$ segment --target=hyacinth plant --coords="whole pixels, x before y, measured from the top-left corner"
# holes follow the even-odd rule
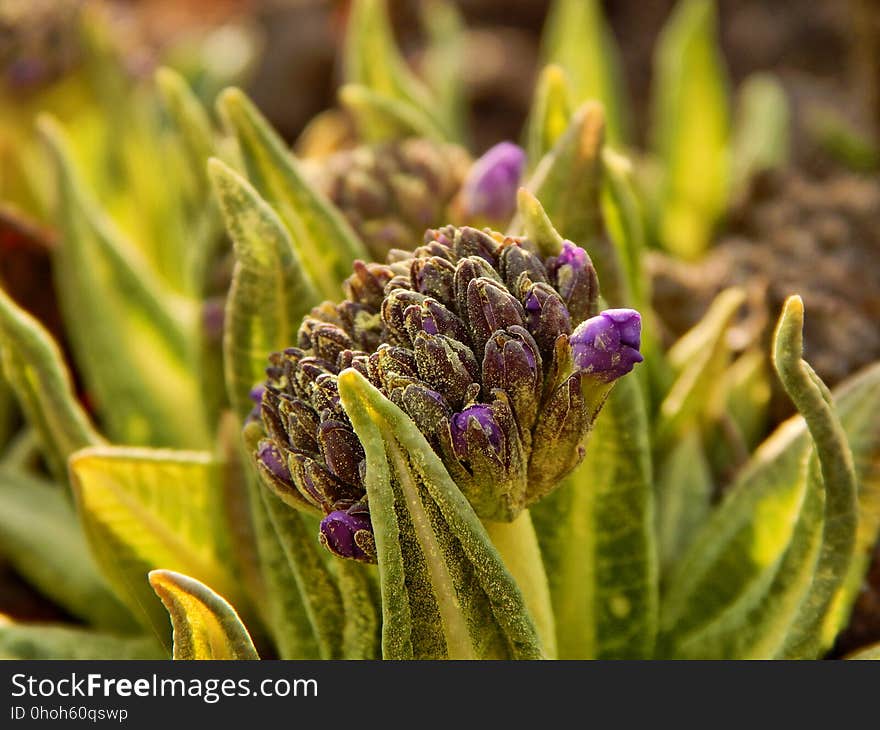
[[[803,305],[794,295],[781,313],[771,354],[773,368],[799,413],[765,438],[762,413],[768,393],[762,352],[735,342],[742,291],[723,292],[701,323],[665,353],[656,343],[640,265],[647,229],[629,161],[604,145],[605,114],[595,102],[564,111],[539,92],[529,123],[527,154],[508,142],[468,165],[466,152],[449,152],[458,134],[454,89],[442,75],[429,87],[411,73],[393,45],[382,2],[354,2],[347,44],[347,82],[340,95],[366,143],[354,176],[339,175],[339,159],[297,159],[240,91],[228,90],[218,98],[219,128],[177,74],[163,70],[158,85],[166,113],[156,146],[180,164],[139,172],[173,192],[186,169],[188,204],[162,218],[173,231],[189,230],[192,210],[205,215],[198,252],[181,240],[190,278],[151,255],[150,237],[133,235],[84,177],[62,126],[44,118],[39,124],[53,164],[60,243],[53,253],[57,286],[77,369],[93,404],[89,413],[75,395],[67,366],[49,334],[9,297],[0,293],[0,344],[4,371],[29,425],[4,450],[0,488],[0,550],[21,575],[78,621],[49,626],[13,621],[0,624],[0,652],[9,656],[231,658],[817,658],[825,655],[848,618],[880,521],[880,370],[874,365],[830,394],[802,358]],[[220,218],[234,247],[234,268],[226,291]],[[455,34],[435,32],[438,69]],[[450,7],[434,3],[434,21],[448,31]],[[159,209],[144,208],[144,222],[159,220]]]

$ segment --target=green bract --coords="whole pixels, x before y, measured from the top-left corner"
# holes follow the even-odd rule
[[[0,453],[0,553],[36,590],[83,624],[44,627],[1,617],[0,655],[11,657],[249,659],[259,658],[820,658],[845,626],[880,527],[880,364],[872,365],[830,393],[802,356],[803,303],[794,291],[780,314],[770,354],[754,343],[731,345],[744,292],[723,291],[698,325],[666,351],[659,345],[642,265],[646,247],[658,241],[684,256],[702,251],[742,176],[778,161],[771,131],[786,115],[772,82],[760,78],[747,88],[741,124],[731,140],[709,1],[683,0],[659,47],[655,170],[623,154],[629,127],[608,31],[595,3],[557,2],[546,34],[546,60],[526,130],[528,175],[521,182],[469,167],[454,68],[460,25],[450,4],[433,3],[427,17],[433,66],[422,82],[394,46],[382,0],[356,0],[351,16],[340,100],[357,122],[361,143],[354,181],[319,159],[297,159],[241,90],[220,93],[216,121],[180,75],[165,69],[136,99],[117,84],[110,108],[140,122],[112,136],[102,154],[83,146],[78,125],[43,117],[39,126],[51,166],[53,214],[61,239],[51,255],[72,363],[89,398],[78,398],[68,363],[47,329],[0,291],[1,424],[14,424],[10,388],[26,424],[3,443]],[[433,191],[425,226],[475,244],[467,265],[491,313],[518,311],[520,292],[563,299],[579,323],[600,310],[638,309],[643,315],[642,364],[603,392],[602,410],[576,437],[542,440],[541,498],[522,497],[514,510],[500,509],[477,460],[452,461],[465,448],[450,441],[445,452],[415,408],[357,367],[338,368],[326,394],[362,456],[348,466],[370,508],[369,560],[339,560],[317,540],[325,508],[278,486],[252,456],[266,446],[251,390],[267,380],[268,357],[297,345],[299,334],[350,314],[362,332],[386,335],[394,314],[328,304],[400,297],[423,232],[399,251]],[[539,372],[531,398],[501,370],[444,391],[463,413],[480,384],[521,411],[504,426],[521,438],[555,405],[549,397],[572,367],[566,339],[534,344],[553,366]],[[481,234],[461,196],[489,186],[511,196],[507,234]],[[584,248],[603,288],[582,296],[548,267]],[[469,334],[444,347],[452,368],[486,350],[499,329],[474,317]],[[777,378],[798,412],[766,437],[770,377]],[[94,169],[106,153],[126,171],[112,190]],[[491,344],[523,354],[533,334],[521,328]],[[462,428],[489,443],[496,435],[482,411]],[[395,234],[387,262],[370,261],[386,222]],[[412,386],[387,352],[380,371],[392,385]],[[691,183],[694,165],[712,166],[712,184],[696,189]],[[533,277],[491,280],[516,262]],[[512,253],[478,261],[484,240]],[[516,489],[530,496],[527,466],[520,461]],[[689,132],[708,108],[714,116],[698,136]],[[404,316],[395,335],[402,344],[410,323]],[[412,336],[413,351],[431,339],[423,332]],[[743,154],[729,172],[731,143]]]

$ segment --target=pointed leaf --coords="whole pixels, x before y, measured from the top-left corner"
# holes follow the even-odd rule
[[[557,490],[531,509],[545,560],[555,612],[560,659],[648,658],[652,655],[657,625],[657,562],[654,535],[650,448],[647,419],[639,386],[635,378],[623,377],[615,386],[593,428],[584,462]]]
[[[264,621],[270,629],[281,659],[319,659],[320,653],[317,638],[281,539],[269,517],[263,494],[266,490],[262,487],[256,474],[250,469],[248,475],[248,492],[264,586],[263,600],[257,603]],[[275,495],[265,496],[267,500]]]
[[[696,258],[706,249],[716,226],[727,206],[729,179],[729,108],[724,67],[717,36],[717,20],[714,0],[681,0],[663,30],[656,47],[654,65],[656,76],[654,84],[653,148],[662,165],[662,181],[657,211],[659,239],[662,245],[675,254],[687,258]]]
[[[339,295],[341,282],[350,274],[352,261],[357,258],[367,259],[367,252],[342,215],[323,194],[308,183],[299,163],[255,107],[239,89],[226,89],[219,98],[219,106],[226,122],[236,135],[249,180],[261,196],[276,210],[287,227],[304,266],[324,297],[336,300]]]
[[[711,510],[711,503],[714,488],[712,471],[707,461],[699,431],[695,426],[677,440],[671,451],[666,455],[659,467],[656,487],[659,561],[664,574],[679,559],[702,527]]]
[[[40,126],[49,147],[56,170],[63,243],[55,249],[57,281],[64,315],[81,370],[113,439],[134,444],[201,446],[208,442],[207,429],[194,374],[196,358],[196,312],[194,304],[176,296],[162,285],[134,248],[122,241],[98,208],[87,198],[70,160],[64,136],[56,124],[44,119]]]
[[[543,69],[536,85],[525,134],[527,154],[530,166],[536,165],[552,148],[567,128],[574,108],[564,70],[561,66],[550,64]]]
[[[643,269],[644,252],[647,247],[646,233],[642,210],[632,177],[632,164],[628,158],[614,152],[606,147],[602,152],[603,171],[602,212],[613,244],[625,275],[624,301],[631,307],[646,313],[649,302],[647,275]],[[646,362],[650,363],[652,359],[646,356]]]
[[[36,429],[49,465],[55,475],[64,478],[67,457],[73,452],[86,446],[100,444],[102,440],[91,424],[87,415],[76,399],[70,375],[58,346],[46,330],[32,317],[17,306],[0,288],[0,355],[6,380],[13,388],[29,423]]]
[[[601,102],[608,118],[609,140],[616,145],[624,144],[629,136],[628,104],[619,49],[598,0],[556,0],[552,5],[545,23],[542,41],[542,57],[544,62],[557,64],[565,70],[571,81],[576,104],[592,99]]]
[[[702,423],[715,417],[723,404],[718,393],[718,386],[731,356],[726,337],[728,328],[735,314],[745,300],[745,292],[741,289],[732,287],[719,293],[702,319],[670,348],[667,359],[679,373],[660,406],[659,418],[656,427],[656,449],[663,450],[674,441],[678,434],[694,423]]]
[[[420,5],[421,17],[428,41],[423,61],[421,65],[428,85],[436,99],[435,108],[444,128],[449,130],[451,139],[462,141],[465,137],[465,128],[468,112],[464,77],[465,41],[466,26],[460,10],[452,0],[428,0]]]
[[[409,104],[405,101],[389,96],[359,84],[346,84],[340,88],[338,95],[340,104],[352,116],[360,142],[371,144],[403,139],[409,137],[424,137],[441,142],[446,140],[446,135],[420,109]]]
[[[41,660],[91,660],[114,659],[154,660],[167,658],[160,645],[151,637],[121,637],[113,634],[59,625],[4,623],[0,618],[0,659]]]
[[[430,657],[467,658],[541,658],[541,644],[520,592],[477,517],[423,436],[409,418],[354,370],[345,370],[338,378],[341,399],[367,454],[367,490],[378,553],[383,612],[382,649],[384,658]]]
[[[775,335],[774,364],[785,389],[806,422],[821,469],[821,478],[825,488],[825,514],[822,544],[810,590],[802,600],[779,655],[784,658],[806,658],[817,657],[831,646],[845,619],[841,590],[857,549],[858,493],[856,471],[846,434],[834,409],[830,393],[807,362],[802,359],[804,306],[800,297],[793,296],[786,301]]]
[[[438,107],[429,90],[408,68],[394,41],[385,0],[354,0],[348,18],[344,51],[344,79],[347,84],[357,84],[383,97],[400,103],[426,119],[427,123],[440,129],[446,138],[450,136],[441,114],[435,111]]]
[[[15,568],[16,572],[42,593],[73,615],[99,628],[129,632],[138,627],[130,613],[113,594],[94,562],[66,490],[60,486],[12,469],[0,466],[0,554]]]
[[[732,187],[736,198],[744,194],[751,179],[759,172],[780,167],[786,163],[789,157],[791,114],[786,93],[780,81],[773,74],[757,73],[747,78],[741,85],[738,92],[736,125],[732,145]]]
[[[781,377],[804,415],[785,422],[759,449],[735,483],[722,505],[714,512],[672,574],[661,612],[665,654],[676,657],[723,658],[817,657],[839,615],[834,600],[851,562],[855,536],[854,481],[843,434],[820,385],[800,358],[800,329],[803,306],[793,298],[788,302],[777,331],[775,361]],[[809,641],[801,642],[803,628],[809,627]],[[828,564],[835,565],[836,575],[827,569]]]
[[[244,418],[253,406],[248,395],[255,383],[263,380],[269,354],[295,344],[297,331],[302,319],[321,299],[301,263],[283,223],[248,182],[219,160],[213,158],[209,165],[211,179],[234,245],[236,261],[232,285],[228,295],[224,323],[224,360],[229,397],[239,416]]]
[[[83,449],[70,458],[70,473],[81,521],[98,564],[119,596],[145,625],[167,642],[168,617],[147,583],[147,572],[161,567],[184,573],[215,587],[241,607],[240,592],[231,575],[228,538],[225,532],[219,466],[208,453],[182,452],[114,447]]]
[[[604,116],[599,104],[587,102],[573,114],[567,129],[552,149],[540,162],[525,187],[539,199],[554,226],[564,238],[571,240],[587,250],[596,268],[605,298],[613,304],[621,304],[625,282],[621,263],[604,230],[600,207],[600,196],[602,181],[602,162],[601,155],[604,132]],[[518,215],[510,225],[510,231],[521,232],[522,221]]]
[[[320,552],[317,524],[309,524],[307,516],[293,509],[264,488],[261,493],[267,513],[273,525],[293,576],[309,622],[316,638],[320,657],[326,659],[342,659],[343,606],[338,587]]]
[[[207,189],[207,182],[203,174],[205,162],[214,153],[215,143],[211,121],[206,111],[183,77],[172,69],[163,66],[156,73],[156,83],[164,105],[182,142],[190,167],[194,171],[201,186]]]
[[[149,583],[162,601],[169,613],[173,629],[173,659],[178,660],[258,660],[259,658],[248,633],[235,610],[227,601],[202,583],[185,575],[166,570],[154,570],[149,573]]]

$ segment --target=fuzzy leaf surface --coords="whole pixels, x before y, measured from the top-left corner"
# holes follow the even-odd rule
[[[474,512],[414,423],[355,370],[346,370],[338,376],[341,400],[365,449],[367,460],[366,483],[378,556],[383,615],[382,652],[384,658],[541,658],[544,652],[522,595]]]
[[[258,660],[259,658],[248,633],[235,610],[227,601],[202,583],[187,576],[169,570],[154,570],[149,573],[149,583],[168,610],[173,629],[173,659],[178,660]]]

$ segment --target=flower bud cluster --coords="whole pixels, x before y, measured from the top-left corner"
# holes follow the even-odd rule
[[[449,227],[427,231],[424,244],[413,252],[391,251],[387,264],[355,263],[342,304],[321,304],[301,324],[297,346],[272,355],[260,409],[266,435],[255,455],[264,479],[287,503],[324,514],[321,542],[338,555],[363,560],[375,559],[366,494],[364,450],[340,402],[336,377],[345,368],[354,368],[411,417],[480,517],[507,522],[549,491],[584,457],[584,440],[614,380],[629,371],[639,359],[640,316],[632,310],[610,310],[597,315],[598,282],[587,252],[566,240],[557,256],[541,257],[527,240],[475,229]]]

